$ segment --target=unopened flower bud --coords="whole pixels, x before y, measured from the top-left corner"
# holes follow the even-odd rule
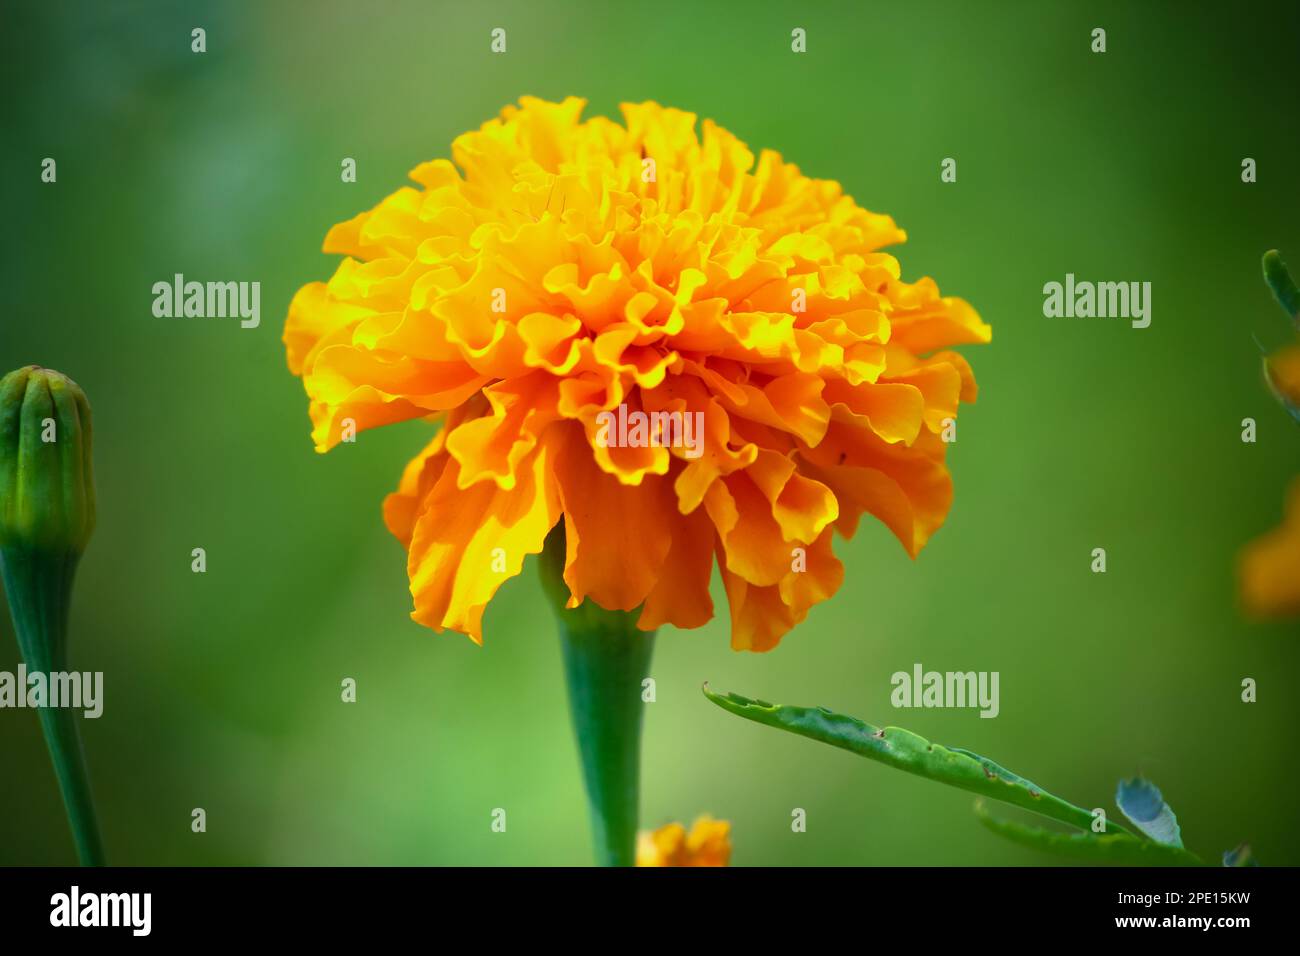
[[[85,395],[77,384],[59,372],[30,365],[0,378],[0,548],[82,554],[95,525],[95,497],[93,480],[91,411]]]
[[[95,525],[90,407],[82,390],[62,373],[30,365],[0,378],[0,571],[23,660],[30,671],[47,675],[47,681],[67,670],[67,631],[75,570]],[[102,865],[104,856],[82,748],[72,711],[56,707],[41,707],[40,719],[82,864]]]

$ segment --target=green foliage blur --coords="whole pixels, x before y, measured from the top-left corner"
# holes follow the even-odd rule
[[[644,743],[643,827],[708,813],[733,821],[734,864],[1044,864],[1055,860],[999,840],[977,824],[967,796],[729,716],[701,696],[700,683],[785,703],[824,706],[988,755],[1082,806],[1109,809],[1116,779],[1141,773],[1157,782],[1205,859],[1248,839],[1264,864],[1300,864],[1295,760],[1300,625],[1247,623],[1235,605],[1234,561],[1241,544],[1279,523],[1285,486],[1300,469],[1300,431],[1262,387],[1255,335],[1269,348],[1290,334],[1259,273],[1266,248],[1300,261],[1300,129],[1294,124],[1297,8],[1199,3],[911,3],[305,2],[7,4],[0,20],[0,173],[7,224],[0,239],[0,372],[32,362],[62,370],[83,386],[94,408],[100,516],[74,594],[71,666],[106,672],[104,717],[82,724],[110,861],[121,864],[588,864],[592,853],[555,632],[531,561],[489,608],[485,646],[411,623],[403,551],[383,528],[379,504],[429,430],[422,422],[373,431],[323,457],[311,450],[305,396],[278,342],[290,295],[335,267],[319,250],[325,231],[403,185],[407,171],[524,94],[589,97],[588,114],[616,114],[618,102],[651,99],[698,112],[896,218],[912,237],[897,252],[907,277],[934,274],[944,292],[969,298],[995,330],[991,346],[966,349],[982,388],[950,455],[957,493],[949,521],[914,563],[878,522],[836,547],[848,570],[844,589],[768,655],[731,652],[721,588],[717,620],[697,631],[660,633]],[[68,864],[74,853],[34,711],[0,710],[0,864]],[[1153,324],[1141,331],[1120,320],[1043,318],[1042,286],[1070,272],[1081,279],[1152,281]],[[890,707],[891,673],[924,668],[1001,672],[1001,715]],[[173,277],[262,282],[262,324],[153,317],[151,286]],[[7,614],[0,618],[0,671],[16,669],[17,649]],[[508,54],[489,53],[489,30],[507,28]],[[1107,548],[1109,572],[1089,573],[1092,548]],[[358,183],[339,182],[342,157],[357,159]],[[790,53],[791,28],[807,29],[808,53]],[[942,158],[958,159],[958,182],[940,183]],[[357,679],[358,703],[340,703],[342,678]],[[1258,703],[1240,702],[1242,678],[1258,680]],[[208,53],[190,53],[193,27],[206,28]],[[42,158],[57,159],[57,184],[40,182]],[[1242,158],[1258,161],[1258,183],[1241,183]],[[1258,420],[1258,443],[1239,440],[1244,417]],[[1107,53],[1089,52],[1095,26],[1107,29]],[[190,572],[194,547],[207,549],[207,574]],[[207,833],[190,832],[192,808],[207,810]],[[507,833],[489,829],[495,807],[508,809]],[[790,832],[794,807],[807,810],[807,833]]]

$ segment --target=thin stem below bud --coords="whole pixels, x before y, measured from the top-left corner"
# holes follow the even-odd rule
[[[67,624],[72,584],[79,554],[54,554],[18,547],[0,548],[0,567],[22,657],[29,671],[44,673],[50,680],[55,673],[66,671]],[[51,706],[49,701],[37,711],[57,778],[81,865],[102,866],[105,859],[75,711]],[[26,694],[28,688],[20,687],[16,692]]]

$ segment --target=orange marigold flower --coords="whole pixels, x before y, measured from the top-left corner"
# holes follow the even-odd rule
[[[415,620],[481,638],[483,609],[563,518],[572,607],[588,597],[610,611],[640,609],[639,628],[698,627],[714,614],[708,586],[716,558],[730,603],[733,647],[765,651],[841,584],[843,571],[831,548],[832,529],[852,536],[864,511],[884,522],[913,557],[943,522],[952,499],[941,429],[977,391],[969,365],[948,346],[989,341],[991,331],[965,301],[941,296],[932,279],[904,282],[896,258],[880,250],[906,238],[890,217],[860,208],[835,182],[811,179],[769,150],[756,156],[734,136],[706,119],[697,137],[695,115],[650,103],[622,106],[626,126],[605,118],[579,119],[585,101],[527,99],[452,143],[452,160],[432,160],[410,172],[415,183],[328,232],[323,250],[346,256],[329,282],[303,286],[291,304],[284,336],[290,369],[305,381],[318,451],[330,449],[343,433],[418,417],[442,420],[442,428],[409,466],[384,508],[387,526],[407,547]],[[696,448],[663,440],[607,442],[605,412],[699,423]]]
[[[731,854],[730,823],[703,816],[695,821],[689,834],[680,823],[671,823],[652,832],[641,832],[638,836],[636,863],[637,867],[727,867]]]
[[[1287,616],[1300,614],[1300,477],[1291,484],[1283,524],[1278,528],[1256,539],[1245,547],[1241,556],[1239,574],[1242,601],[1248,612],[1258,616]]]

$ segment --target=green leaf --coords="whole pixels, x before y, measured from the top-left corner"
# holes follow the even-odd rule
[[[1071,804],[1047,792],[1035,784],[988,759],[968,751],[935,744],[905,729],[894,727],[878,728],[857,719],[825,709],[776,705],[735,694],[717,694],[704,685],[704,694],[721,708],[742,717],[835,746],[895,768],[1034,812],[1089,832],[1094,818],[1090,811]],[[1106,820],[1107,833],[1128,833],[1122,826]]]
[[[1222,862],[1225,867],[1258,867],[1260,864],[1253,854],[1252,849],[1248,843],[1243,843],[1232,850],[1223,852]]]
[[[1179,847],[1183,846],[1180,829],[1173,811],[1164,800],[1160,790],[1150,781],[1138,777],[1118,783],[1115,801],[1126,817],[1145,834],[1156,842]]]
[[[1300,327],[1300,291],[1276,249],[1270,250],[1263,256],[1263,270],[1266,281],[1278,302]]]
[[[1139,839],[1126,834],[1061,833],[993,817],[981,801],[976,801],[975,811],[982,825],[991,831],[1020,845],[1079,860],[1099,863],[1144,866],[1174,866],[1205,865],[1198,857],[1181,848]]]

